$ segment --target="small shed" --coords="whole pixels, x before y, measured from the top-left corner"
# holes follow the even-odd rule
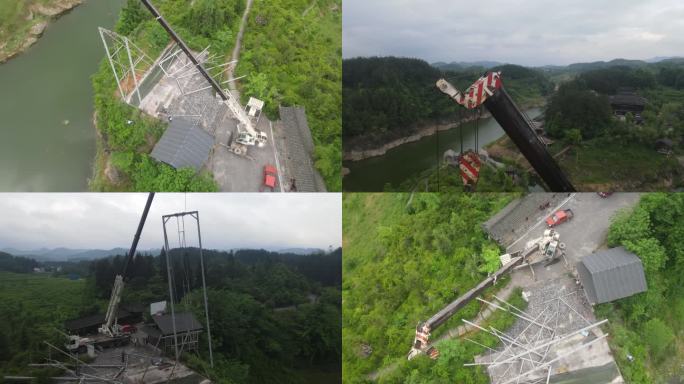
[[[168,127],[151,153],[152,158],[165,163],[177,169],[188,167],[195,169],[197,171],[202,167],[207,160],[214,143],[214,138],[209,134],[190,120],[185,118],[173,118],[170,122]]]
[[[577,266],[577,270],[588,300],[592,305],[604,303],[627,297],[646,291],[647,287],[642,262],[637,256],[622,247],[616,247],[586,256]]]
[[[202,326],[191,313],[180,312],[175,314],[175,324],[176,336],[178,347],[184,346],[185,351],[196,350],[198,346],[199,334],[204,330]],[[147,342],[158,347],[160,350],[173,349],[175,343],[173,321],[171,314],[153,316],[154,326],[145,326],[142,331],[148,335]]]

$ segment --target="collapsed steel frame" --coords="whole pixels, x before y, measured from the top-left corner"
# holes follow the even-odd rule
[[[187,96],[210,89],[221,89],[219,96],[226,101],[231,95],[219,87],[246,77],[240,76],[221,81],[217,81],[228,68],[237,64],[237,60],[221,63],[221,56],[217,54],[209,54],[209,45],[195,56],[189,55],[177,41],[171,42],[163,51],[154,63],[145,52],[127,37],[107,29],[99,27],[99,33],[104,46],[109,64],[116,81],[120,96],[128,104],[132,104],[133,98],[137,99],[137,106],[141,105],[145,96],[141,94],[140,89],[145,79],[152,74],[155,68],[159,68],[165,76],[175,82],[182,96]],[[121,84],[131,76],[134,87],[129,93]],[[206,85],[207,80],[211,85]]]
[[[184,219],[187,215],[196,221],[199,251],[200,265],[202,280],[204,306],[207,332],[208,346],[210,362],[210,366],[213,367],[213,356],[211,335],[208,306],[208,301],[206,291],[205,269],[204,264],[199,215],[198,211],[191,211],[187,212],[181,212],[162,216],[164,240],[164,246],[166,261],[170,303],[172,319],[172,323],[174,342],[175,360],[178,361],[182,352],[182,346],[179,354],[178,343],[178,336],[176,327],[175,310],[174,302],[175,298],[171,272],[173,268],[170,257],[169,241],[167,231],[167,226],[168,221],[174,218],[177,220],[183,220],[183,226],[182,233],[183,238],[182,242],[179,240],[181,246],[185,247],[185,232]],[[179,227],[179,238],[181,231]]]
[[[138,97],[138,105],[143,101],[140,92],[140,85],[145,78],[138,80],[139,72],[144,70],[141,66],[141,64],[153,65],[143,50],[136,45],[126,37],[107,29],[99,27],[98,30],[104,46],[111,69],[116,80],[118,89],[122,98],[129,105],[134,94]],[[122,82],[129,76],[133,78],[134,89],[129,92],[123,91]]]
[[[489,347],[468,338],[464,339],[487,349],[490,353],[478,362],[464,364],[464,366],[485,366],[493,384],[531,383],[550,383],[554,363],[606,338],[609,334],[602,334],[593,339],[574,347],[569,351],[552,358],[549,352],[552,348],[560,343],[566,342],[580,335],[588,338],[590,331],[608,322],[607,319],[593,323],[588,320],[565,299],[569,296],[581,292],[575,291],[567,294],[562,294],[544,302],[544,308],[534,317],[511,304],[501,298],[494,296],[500,305],[480,298],[476,299],[494,309],[499,309],[513,315],[522,322],[524,327],[518,335],[513,337],[491,326],[488,329],[469,321],[462,319],[464,323],[496,337],[504,347],[497,350]],[[559,321],[563,315],[570,313],[576,315],[586,323],[585,327],[565,333],[561,332]],[[502,371],[503,366],[507,367]]]

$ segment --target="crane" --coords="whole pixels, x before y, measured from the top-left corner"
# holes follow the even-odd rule
[[[438,80],[436,84],[439,89],[451,98],[458,104],[468,109],[474,109],[484,105],[516,145],[535,170],[553,192],[574,192],[575,188],[560,168],[532,128],[531,123],[520,110],[505,90],[501,77],[501,71],[496,72],[489,72],[481,77],[463,93],[443,78]]]
[[[127,267],[134,257],[140,237],[143,228],[151,205],[155,194],[154,192],[150,192],[148,196],[146,204],[134,237],[133,242],[125,260],[123,268],[120,274],[115,277],[114,285],[105,317],[105,323],[99,328],[98,332],[110,337],[117,337],[121,335],[121,328],[117,323],[117,318],[118,308],[123,290]]]
[[[194,55],[186,44],[176,33],[149,0],[141,0],[143,4],[151,13],[164,29],[170,37],[174,40],[195,66],[200,74],[205,78],[231,111],[238,121],[238,135],[236,142],[243,145],[250,146],[256,145],[260,147],[266,144],[268,137],[265,133],[255,128],[250,118],[241,106],[238,101],[232,93],[227,93],[223,90],[215,79],[211,77],[204,67]],[[261,105],[264,103],[256,99]]]
[[[459,310],[480,294],[488,287],[496,282],[498,278],[514,269],[524,261],[529,262],[529,257],[536,252],[541,250],[547,263],[557,259],[556,249],[563,251],[566,245],[559,243],[559,234],[553,229],[546,229],[542,236],[529,241],[523,250],[500,256],[502,267],[486,278],[473,288],[447,305],[427,320],[416,325],[414,341],[408,355],[408,361],[423,353],[435,360],[439,355],[439,351],[430,344],[430,336],[433,331],[448,320]]]

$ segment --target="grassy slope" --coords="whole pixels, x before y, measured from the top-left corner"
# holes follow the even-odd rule
[[[581,146],[576,146],[564,154],[559,162],[562,169],[566,171],[576,188],[583,191],[612,190],[619,190],[630,191],[667,190],[672,188],[663,182],[663,178],[677,171],[679,166],[675,158],[665,156],[656,152],[653,148],[637,143],[626,144],[614,142],[609,138],[599,138],[584,142]]]
[[[29,35],[30,29],[35,25],[41,22],[48,20],[48,17],[40,14],[33,14],[33,18],[29,19],[31,6],[43,4],[47,5],[58,2],[60,0],[4,0],[0,2],[0,62],[7,55],[16,51],[24,42]]]
[[[341,0],[255,0],[252,9],[245,35],[237,75],[249,75],[242,83],[244,88],[243,97],[252,95],[266,101],[266,112],[272,119],[277,117],[278,106],[300,105],[305,107],[315,146],[316,166],[325,180],[328,190],[341,191]]]
[[[443,203],[438,195],[415,194],[412,206],[420,212],[408,214],[405,209],[409,194],[345,194],[343,202],[343,245],[345,252],[343,267],[343,378],[348,383],[362,382],[369,372],[403,361],[413,338],[413,327],[455,298],[454,290],[462,292],[474,286],[484,275],[477,272],[481,261],[476,255],[480,247],[493,246],[484,236],[478,224],[509,202],[513,195],[496,195],[480,194],[475,197],[464,195],[458,197],[442,195]],[[456,315],[433,334],[433,339],[461,322]],[[361,343],[370,344],[374,351],[367,359],[358,355]],[[472,303],[461,311],[461,317],[470,318],[477,312],[477,305]],[[400,372],[417,369],[426,374],[419,360],[415,365],[399,365]],[[441,248],[448,249],[449,256],[442,253]]]

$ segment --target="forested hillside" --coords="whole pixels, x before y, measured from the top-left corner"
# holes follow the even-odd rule
[[[62,278],[54,278],[44,274],[33,274],[0,272],[0,329],[0,378],[6,375],[35,375],[40,378],[40,382],[49,382],[49,377],[58,372],[37,368],[29,368],[27,364],[37,362],[45,356],[46,346],[42,341],[47,341],[57,345],[65,343],[63,337],[53,329],[61,329],[65,320],[86,314],[80,310],[101,303],[88,293],[85,280],[73,281]]]
[[[584,190],[607,187],[619,190],[656,190],[671,189],[683,186],[682,177],[683,172],[676,155],[681,155],[684,136],[684,65],[676,61],[666,61],[659,63],[632,67],[616,66],[585,71],[560,86],[550,99],[546,111],[546,132],[555,139],[560,140],[551,150],[558,150],[570,144],[571,149],[560,162],[575,184]],[[609,97],[625,89],[645,98],[645,108],[638,120],[633,113],[628,113],[623,121],[613,117],[613,111],[609,103]],[[655,151],[657,140],[669,140],[673,156],[665,156]]]
[[[682,242],[684,235],[684,196],[680,194],[651,194],[643,196],[633,211],[623,212],[616,218],[609,231],[608,242],[610,246],[622,245],[639,256],[643,263],[648,288],[646,292],[616,302],[599,305],[596,309],[598,317],[605,317],[609,319],[610,344],[625,380],[630,384],[663,383],[674,383],[684,381],[684,321],[684,246]]]
[[[214,369],[209,368],[206,347],[200,351],[202,358],[187,353],[184,358],[189,365],[200,372],[208,372],[212,379],[222,383],[304,383],[319,382],[332,383],[339,381],[341,352],[341,301],[340,288],[341,248],[329,253],[304,256],[273,253],[261,250],[250,250],[231,252],[204,250],[215,365]],[[0,282],[0,297],[4,305],[0,310],[0,324],[18,324],[12,331],[0,328],[0,374],[26,373],[28,362],[36,362],[45,356],[42,339],[53,340],[57,345],[63,342],[54,328],[62,329],[63,320],[104,311],[109,298],[115,275],[121,271],[124,257],[119,256],[91,262],[86,280],[75,281],[35,274],[27,275],[4,274]],[[165,257],[139,255],[129,267],[123,298],[123,304],[147,303],[168,299],[168,286]],[[201,291],[201,278],[197,249],[172,250],[171,257],[174,274],[171,279],[179,302],[175,310],[192,310],[198,319],[204,319]],[[330,278],[336,272],[337,278]]]
[[[243,98],[252,95],[265,101],[265,110],[271,119],[276,119],[279,105],[289,106],[294,105],[305,106],[315,145],[315,165],[325,179],[328,190],[341,191],[340,167],[341,163],[341,61],[341,0],[255,0],[252,6],[251,14],[244,38],[240,62],[237,68],[238,75],[248,75],[242,82],[244,89]]]
[[[343,377],[345,383],[360,383],[365,381],[369,374],[386,369],[390,372],[382,376],[381,382],[433,383],[438,382],[480,383],[487,378],[480,369],[464,370],[461,364],[480,351],[463,341],[451,340],[439,344],[440,359],[436,362],[424,357],[407,362],[406,357],[412,342],[416,325],[474,286],[498,266],[499,247],[488,239],[481,227],[482,223],[512,199],[514,194],[414,194],[346,194],[343,199],[343,242],[345,249],[343,264]],[[479,305],[472,301],[458,314],[434,332],[431,338],[435,340],[447,330],[459,324],[461,318],[472,318],[478,312]],[[505,328],[510,318],[493,318]],[[496,340],[479,339],[483,344],[494,345]]]
[[[419,59],[388,57],[374,57],[343,60],[343,132],[346,150],[372,147],[396,138],[409,135],[421,124],[434,123],[443,120],[454,121],[464,112],[435,87],[435,82],[443,76],[463,91],[483,74],[484,68],[468,67],[458,72],[452,71],[444,72]],[[549,93],[552,89],[551,83],[539,71],[514,65],[503,65],[489,69],[501,71],[507,90],[520,105],[541,101],[543,96]]]
[[[4,252],[0,252],[0,271],[3,271],[19,273],[31,273],[35,267],[39,267],[39,263],[35,260],[29,258],[23,257],[17,257],[10,254]]]

